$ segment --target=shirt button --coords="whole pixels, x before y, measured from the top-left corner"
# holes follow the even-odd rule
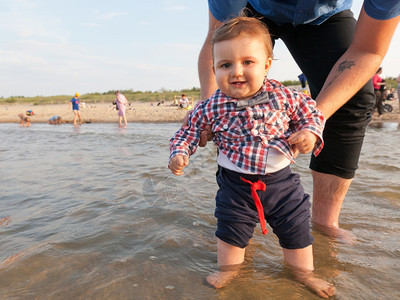
[[[224,128],[225,130],[228,129],[228,125],[226,124],[224,124],[223,126],[223,130]]]

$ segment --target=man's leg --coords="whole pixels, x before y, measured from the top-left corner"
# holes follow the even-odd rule
[[[326,234],[336,237],[339,230],[342,237],[344,231],[339,229],[339,216],[342,204],[357,168],[366,127],[370,120],[375,99],[372,86],[370,81],[330,118],[326,123],[323,137],[325,142],[324,148],[318,157],[312,157],[310,167],[313,171],[313,212],[312,217],[314,224],[336,230],[323,230]],[[346,11],[335,15],[319,26],[307,25],[293,26],[289,24],[272,28],[276,34],[283,40],[299,66],[307,78],[313,99],[317,97],[329,73],[336,62],[351,44],[356,24],[351,12]]]
[[[339,216],[343,201],[353,179],[344,179],[334,175],[321,173],[312,170],[313,181],[314,183],[313,190],[314,198],[313,196],[312,219],[315,223],[326,226],[339,227]],[[325,208],[330,206],[330,209]]]
[[[340,228],[339,227],[339,217],[342,205],[348,190],[353,179],[345,179],[334,175],[321,173],[312,170],[313,182],[313,194],[312,217],[312,222],[315,229],[326,235],[345,243],[352,243],[356,238],[350,233]]]

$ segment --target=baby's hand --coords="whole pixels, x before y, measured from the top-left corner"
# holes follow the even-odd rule
[[[306,130],[302,130],[292,134],[288,139],[289,144],[293,147],[293,151],[296,153],[298,149],[299,152],[304,154],[309,152],[313,150],[314,147],[318,137],[310,131]]]
[[[189,158],[186,156],[181,155],[177,155],[170,159],[169,166],[168,166],[172,173],[179,176],[184,174],[183,169],[187,166],[189,162]]]

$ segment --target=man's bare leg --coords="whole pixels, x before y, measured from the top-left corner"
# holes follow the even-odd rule
[[[339,216],[344,199],[352,182],[352,179],[344,179],[330,174],[320,173],[312,170],[313,182],[313,192],[312,215],[312,221],[315,228],[324,234],[341,242],[350,243],[354,242],[355,238],[350,232],[340,228],[339,225]]]
[[[313,272],[314,268],[313,264],[313,260],[312,245],[301,249],[288,249],[282,248],[285,260],[290,267],[296,280],[300,282],[312,290],[318,295],[323,298],[327,298],[335,294],[335,288],[330,284],[324,280],[317,277],[315,275]]]
[[[217,249],[218,271],[211,273],[207,278],[207,282],[216,288],[221,288],[229,284],[232,279],[238,275],[241,265],[244,261],[245,249],[231,245],[217,238]]]
[[[73,124],[76,125],[77,115],[76,111],[74,111],[74,113]]]

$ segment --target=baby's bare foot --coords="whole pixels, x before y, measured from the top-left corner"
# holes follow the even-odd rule
[[[207,278],[207,282],[211,285],[218,289],[227,286],[232,280],[234,278],[237,276],[238,272],[233,271],[227,272],[216,271],[216,272],[210,274]]]
[[[335,293],[335,288],[330,284],[324,280],[321,279],[314,276],[311,277],[313,278],[310,278],[304,282],[302,283],[305,285],[315,292],[318,295],[323,298],[327,298],[334,295]]]
[[[311,271],[304,271],[296,269],[293,269],[293,272],[296,279],[297,280],[312,290],[318,295],[323,298],[329,298],[329,297],[334,295],[335,294],[335,290],[334,286],[333,286],[326,281],[315,276],[315,274]]]
[[[208,275],[207,279],[206,279],[208,283],[218,289],[227,286],[239,273],[242,264],[237,264],[239,265],[221,266],[220,265],[219,270],[214,272],[209,275]]]

